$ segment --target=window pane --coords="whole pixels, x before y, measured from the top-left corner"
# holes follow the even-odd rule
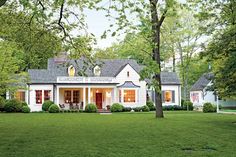
[[[23,91],[17,91],[15,95],[16,99],[21,100],[19,101],[24,101],[25,103],[25,92]]]
[[[50,100],[51,90],[44,90],[44,101],[49,100]]]
[[[164,94],[165,102],[172,102],[172,92],[170,91],[165,91]]]
[[[65,103],[70,103],[71,101],[71,91],[65,91],[64,96]]]
[[[79,101],[80,95],[80,91],[78,90],[74,91],[73,92],[73,103],[79,103],[80,99]]]
[[[36,90],[36,104],[41,104],[42,102],[42,90]]]
[[[135,102],[135,90],[124,90],[124,102]]]

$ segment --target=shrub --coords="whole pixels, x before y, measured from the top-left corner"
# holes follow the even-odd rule
[[[192,111],[193,109],[193,103],[189,101],[184,101],[182,108],[185,110],[189,110]]]
[[[85,107],[85,112],[92,113],[93,112],[97,112],[97,106],[95,104],[89,103],[91,104],[87,104]]]
[[[156,109],[153,102],[151,101],[147,101],[146,105],[149,107],[150,111],[152,111],[156,110]]]
[[[59,105],[53,104],[49,107],[49,110],[48,108],[49,113],[59,113],[60,110],[58,106]]]
[[[22,108],[22,112],[25,113],[30,113],[30,108],[27,106],[23,106]]]
[[[28,104],[27,103],[23,101],[22,103],[21,101],[22,107],[24,106],[28,106]]]
[[[22,106],[21,102],[19,100],[15,99],[10,99],[12,100],[7,100],[4,106],[4,111],[9,112],[21,112]]]
[[[140,112],[141,111],[141,107],[136,107],[132,109],[136,112]]]
[[[203,108],[203,112],[205,113],[212,112],[216,112],[216,108],[213,104],[209,103],[204,103]]]
[[[52,101],[48,100],[44,102],[42,106],[42,110],[44,111],[48,111],[51,105],[54,104]]]
[[[6,100],[4,98],[0,96],[0,112],[3,111],[4,111],[4,106],[6,102]]]
[[[163,110],[166,111],[172,111],[179,110],[183,110],[183,108],[181,106],[177,105],[166,105],[168,106],[163,106]]]
[[[146,105],[145,105],[141,107],[141,110],[144,112],[149,112],[150,110],[148,106]]]
[[[113,103],[115,104],[112,104],[111,108],[111,112],[122,112],[124,107],[122,107],[124,106],[118,103]]]
[[[133,109],[130,107],[124,107],[123,110],[123,112],[129,112]]]

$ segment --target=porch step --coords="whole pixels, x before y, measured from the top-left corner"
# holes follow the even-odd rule
[[[98,109],[98,113],[111,113],[111,111],[109,110],[102,109]]]

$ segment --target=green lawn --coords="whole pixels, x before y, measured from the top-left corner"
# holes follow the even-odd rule
[[[182,156],[214,156],[227,157],[236,156],[236,115],[218,114],[213,113],[209,114],[190,112],[165,112],[166,119],[154,119],[154,113],[123,113],[108,115],[91,114],[81,113],[71,113],[49,114],[45,113],[17,114],[0,114],[0,156],[5,157],[13,156],[16,157],[67,157],[80,156],[84,157],[89,156],[107,156],[111,157],[116,156],[138,156],[142,157],[153,156]]]

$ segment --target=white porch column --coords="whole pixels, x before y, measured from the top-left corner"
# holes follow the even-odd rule
[[[88,87],[88,103],[90,103],[91,99],[91,87]]]
[[[87,88],[83,87],[83,110],[85,110],[86,102],[86,89]]]
[[[114,95],[113,99],[113,103],[116,103],[117,101],[117,88],[115,86],[113,89],[113,94],[114,92],[113,97]]]
[[[59,105],[59,87],[57,87],[56,92],[56,104]]]

